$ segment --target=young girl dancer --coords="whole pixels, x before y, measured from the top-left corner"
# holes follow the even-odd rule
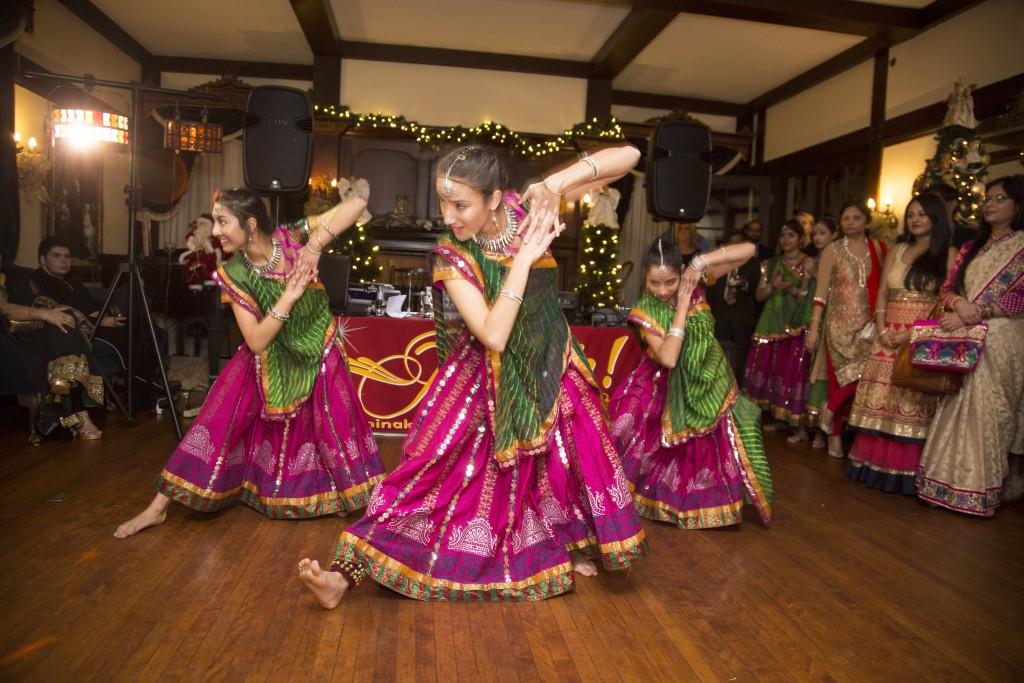
[[[438,161],[436,184],[441,213],[449,229],[431,254],[434,283],[443,290],[446,304],[435,307],[440,368],[422,399],[421,409],[403,447],[402,463],[375,489],[364,518],[342,533],[329,572],[310,559],[299,561],[299,576],[326,609],[335,607],[346,591],[367,575],[392,590],[421,600],[538,600],[573,589],[573,570],[589,576],[597,571],[589,560],[599,558],[607,569],[624,569],[647,554],[644,532],[633,508],[630,491],[606,428],[599,393],[584,354],[570,332],[557,299],[557,268],[547,246],[565,228],[558,220],[558,200],[625,174],[640,157],[632,146],[601,150],[531,186],[524,196],[531,204],[528,216],[510,186],[508,171],[491,150],[462,146]]]
[[[634,486],[635,505],[642,517],[667,522],[683,528],[709,528],[739,523],[745,495],[754,504],[764,524],[770,523],[773,490],[762,444],[759,408],[737,390],[736,379],[713,333],[714,323],[699,282],[704,273],[721,276],[754,256],[754,244],[730,245],[695,258],[685,269],[676,246],[659,240],[649,248],[642,263],[646,289],[628,317],[648,355],[611,398],[612,436],[622,457],[627,478]]]
[[[346,512],[365,506],[372,486],[383,476],[383,464],[354,390],[343,348],[321,284],[315,281],[319,253],[329,241],[352,225],[365,207],[363,199],[351,199],[324,213],[274,230],[261,198],[247,189],[235,189],[219,192],[213,201],[214,232],[226,252],[235,256],[216,270],[214,278],[231,307],[245,342],[219,375],[201,411],[157,480],[157,494],[144,511],[118,528],[114,536],[124,538],[164,521],[172,498],[199,511],[214,511],[238,499],[271,518],[303,518]]]
[[[810,354],[806,352],[803,339],[806,323],[798,320],[814,274],[814,260],[803,252],[803,226],[797,218],[786,221],[780,233],[778,254],[762,262],[760,279],[755,294],[757,300],[766,302],[755,331],[745,370],[744,391],[759,407],[769,412],[778,422],[765,426],[764,431],[775,430],[788,425],[793,429],[793,442],[806,440],[805,418]]]

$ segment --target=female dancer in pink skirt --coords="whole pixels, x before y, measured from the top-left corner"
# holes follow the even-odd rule
[[[238,499],[271,518],[303,518],[346,512],[365,506],[371,489],[383,476],[383,464],[352,384],[343,347],[322,285],[316,281],[318,255],[330,240],[355,223],[365,206],[363,199],[352,199],[323,214],[274,230],[261,199],[249,190],[235,189],[217,193],[213,209],[214,231],[226,253],[236,254],[213,274],[225,301],[230,304],[245,342],[219,376],[198,416],[158,477],[156,496],[144,511],[118,528],[114,536],[124,538],[164,521],[172,498],[199,511],[215,511]]]
[[[634,486],[635,505],[642,517],[668,522],[682,528],[708,528],[740,523],[745,497],[754,504],[764,524],[769,524],[774,494],[762,444],[759,407],[738,391],[735,377],[714,334],[714,322],[699,282],[704,271],[720,277],[753,257],[754,244],[730,245],[696,257],[684,269],[682,257],[675,245],[660,240],[650,247],[642,262],[646,289],[628,317],[635,328],[647,356],[616,392],[609,403],[613,438],[622,457],[627,478]]]
[[[600,396],[586,358],[571,333],[557,300],[557,268],[547,246],[565,227],[558,222],[559,199],[625,174],[640,157],[632,146],[601,150],[531,186],[523,197],[532,205],[527,216],[509,186],[508,171],[491,151],[480,147],[461,147],[438,161],[436,182],[441,214],[450,230],[431,253],[433,280],[445,299],[435,309],[440,366],[405,443],[401,464],[374,490],[365,517],[342,533],[328,572],[308,558],[299,562],[299,575],[326,609],[335,607],[346,591],[367,576],[398,593],[422,600],[514,601],[546,598],[574,589],[573,570],[589,576],[597,571],[591,560],[599,558],[607,569],[624,569],[647,554],[645,535],[632,505],[631,492],[606,429]]]

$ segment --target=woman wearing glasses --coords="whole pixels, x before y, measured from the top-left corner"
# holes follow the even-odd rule
[[[1002,501],[1019,498],[1024,488],[1021,466],[1021,454],[1024,436],[1018,428],[1024,386],[1024,266],[1024,182],[1014,177],[1004,177],[988,184],[977,239],[963,246],[940,292],[946,312],[939,325],[947,331],[984,321],[988,324],[986,346],[975,371],[966,375],[960,393],[944,399],[934,417],[923,452],[917,480],[918,494],[926,502],[976,516],[991,517]]]

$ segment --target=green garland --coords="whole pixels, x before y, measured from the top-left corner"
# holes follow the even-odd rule
[[[558,136],[532,137],[515,132],[499,123],[485,122],[474,128],[468,128],[463,126],[437,127],[423,126],[402,116],[395,116],[380,114],[357,114],[344,105],[332,105],[326,106],[314,105],[315,115],[340,119],[346,121],[353,127],[363,129],[391,129],[413,134],[419,144],[456,144],[482,142],[506,146],[519,156],[538,158],[557,152],[578,137],[600,137],[618,140],[624,139],[624,134],[614,117],[604,123],[596,117],[590,121],[578,123]]]
[[[618,255],[618,230],[605,225],[595,225],[584,222],[581,233],[582,253],[579,260],[577,289],[580,309],[584,311],[597,308],[614,308],[619,306],[621,293],[622,282],[619,276],[622,266],[617,263]]]

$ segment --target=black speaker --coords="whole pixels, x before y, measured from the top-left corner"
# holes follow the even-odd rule
[[[249,91],[245,111],[243,161],[245,183],[253,190],[268,192],[299,192],[308,185],[312,154],[313,120],[311,103],[306,92],[293,88],[281,86],[259,86]]]
[[[712,171],[710,156],[712,147],[710,131],[704,124],[683,120],[665,120],[657,124],[650,138],[646,166],[646,191],[648,210],[656,217],[674,221],[696,222],[704,216],[708,203]]]

